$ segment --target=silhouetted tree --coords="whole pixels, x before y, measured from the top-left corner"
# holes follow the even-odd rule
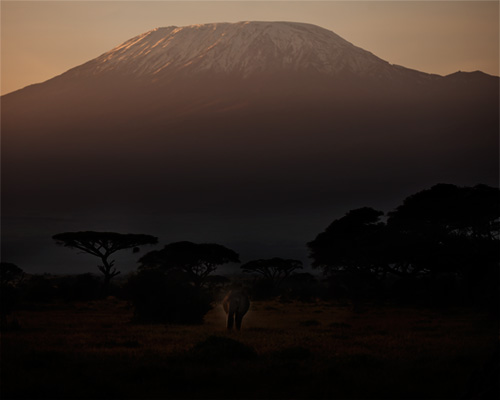
[[[449,184],[439,184],[408,197],[395,211],[389,213],[387,224],[380,222],[382,212],[369,208],[353,210],[334,222],[312,242],[308,243],[314,268],[321,268],[330,275],[329,280],[335,287],[345,287],[352,298],[356,293],[366,293],[371,289],[380,290],[380,278],[385,278],[389,272],[392,278],[397,277],[392,292],[409,299],[423,296],[432,302],[437,299],[448,300],[449,295],[456,293],[459,285],[466,285],[470,295],[477,299],[496,304],[498,291],[498,271],[499,263],[498,242],[500,235],[500,189],[482,185],[471,187],[460,187]]]
[[[498,287],[498,250],[500,205],[500,190],[482,184],[472,187],[460,187],[449,184],[439,184],[408,197],[395,211],[390,213],[387,225],[389,267],[394,273],[404,277],[424,276],[432,280],[442,279],[444,275],[460,277],[469,285],[483,288],[493,285],[488,291],[492,293]]]
[[[312,241],[307,244],[310,251],[310,256],[313,260],[312,268],[320,268],[326,273],[338,271],[360,271],[376,273],[384,271],[384,255],[383,251],[384,239],[384,230],[385,224],[379,220],[383,212],[367,207],[350,211],[343,217],[334,221]]]
[[[273,258],[271,259],[261,259],[248,262],[241,266],[242,270],[247,273],[253,273],[261,275],[266,280],[270,282],[273,288],[278,288],[284,280],[292,274],[296,269],[302,269],[303,266],[301,261],[292,259]]]
[[[400,273],[410,273],[416,271],[456,271],[468,264],[479,261],[491,262],[497,260],[495,248],[499,237],[500,197],[499,190],[483,185],[472,187],[459,187],[448,184],[438,184],[427,190],[422,191],[410,196],[393,212],[389,213],[388,231],[394,241],[391,252],[394,269]]]
[[[102,265],[97,266],[104,276],[104,283],[103,288],[104,294],[108,294],[109,290],[110,280],[121,272],[114,267],[115,260],[109,260],[109,257],[117,251],[131,248],[135,252],[139,252],[139,246],[157,244],[158,240],[156,237],[142,234],[123,234],[112,232],[104,232],[85,231],[81,232],[68,232],[55,235],[53,237],[57,244],[67,247],[81,250],[86,253],[93,255],[101,259]]]
[[[367,207],[349,211],[344,217],[334,221],[312,241],[308,243],[313,268],[321,268],[328,277],[330,296],[338,296],[344,294],[355,300],[374,294],[378,287],[379,278],[384,277],[386,269],[385,250],[385,224],[379,220],[383,216],[383,212]],[[337,290],[342,287],[341,293]]]
[[[21,282],[23,280],[24,274],[23,270],[16,265],[11,263],[3,262],[0,265],[0,307],[1,327],[4,328],[7,326],[7,316],[12,313],[16,305],[18,292],[18,286]]]
[[[172,243],[167,245],[161,250],[153,251],[148,253],[139,260],[140,265],[139,269],[159,269],[166,270],[177,269],[183,271],[187,274],[194,285],[199,287],[203,285],[209,275],[216,270],[218,266],[232,262],[239,263],[239,255],[235,252],[219,244],[207,243],[198,244],[186,241]]]
[[[438,184],[428,189],[417,193],[406,198],[401,206],[397,207],[394,212],[389,213],[388,224],[400,232],[432,232],[443,235],[453,234],[459,236],[481,239],[498,240],[499,236],[500,193],[499,189],[483,185],[479,185],[472,187],[460,187],[450,184]]]

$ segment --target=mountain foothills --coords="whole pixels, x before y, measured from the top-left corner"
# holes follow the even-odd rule
[[[432,75],[391,64],[341,38],[331,31],[310,24],[286,22],[242,22],[159,28],[136,36],[106,53],[41,84],[33,85],[2,97],[2,155],[3,215],[12,216],[30,212],[46,215],[98,210],[139,214],[145,210],[152,213],[173,212],[225,213],[304,212],[324,213],[326,220],[331,218],[334,203],[342,214],[352,204],[363,205],[401,197],[438,182],[472,185],[479,183],[498,184],[498,78],[478,72],[459,72],[446,76]]]

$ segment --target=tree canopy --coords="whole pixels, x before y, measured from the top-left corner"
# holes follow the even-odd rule
[[[387,224],[380,220],[384,213],[367,207],[350,211],[344,216],[334,221],[308,245],[313,268],[322,268],[325,273],[334,274],[336,279],[342,277],[356,283],[363,280],[371,285],[390,275],[406,285],[425,285],[428,291],[431,284],[440,287],[437,282],[448,282],[449,287],[467,287],[467,294],[479,298],[483,292],[492,298],[494,292],[498,290],[498,267],[499,263],[498,242],[500,235],[500,189],[478,184],[473,187],[461,187],[450,184],[439,184],[407,197],[401,205],[388,214]]]
[[[387,223],[387,233],[390,238],[388,260],[394,273],[455,272],[470,268],[470,266],[494,262],[497,258],[497,242],[499,237],[500,193],[498,189],[483,185],[471,187],[460,187],[449,184],[439,184],[408,197],[396,210],[390,213]]]
[[[248,262],[241,266],[241,268],[244,272],[251,273],[261,274],[264,278],[272,283],[273,287],[278,287],[285,279],[291,275],[293,271],[304,268],[300,260],[276,258],[270,259],[259,259]]]
[[[140,269],[180,270],[187,274],[189,278],[196,286],[200,286],[205,283],[207,277],[216,270],[218,266],[232,262],[239,263],[239,256],[236,252],[221,245],[212,243],[203,243],[199,244],[185,241],[171,243],[167,245],[162,249],[149,252],[139,260]]]
[[[499,238],[500,190],[484,185],[479,185],[472,187],[460,187],[449,184],[439,184],[417,193],[406,198],[402,204],[389,214],[388,225],[398,229],[402,232],[433,232],[437,234],[449,234],[494,240]]]
[[[142,234],[125,234],[110,232],[80,231],[82,232],[67,232],[54,235],[53,238],[57,244],[66,247],[78,249],[84,252],[95,256],[101,259],[102,265],[97,266],[104,276],[104,289],[106,293],[109,289],[109,283],[111,279],[121,273],[114,266],[115,260],[108,260],[111,255],[120,250],[131,249],[135,252],[139,252],[139,246],[158,244],[158,239],[154,236]]]
[[[383,232],[384,224],[380,220],[384,213],[369,207],[365,207],[349,211],[344,217],[334,221],[312,241],[307,244],[310,251],[310,256],[313,260],[312,264],[313,268],[321,268],[325,272],[352,270],[378,270],[382,261],[381,247],[383,240]]]

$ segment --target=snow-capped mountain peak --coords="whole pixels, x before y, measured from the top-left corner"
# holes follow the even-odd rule
[[[310,24],[290,22],[247,22],[233,23],[217,23],[176,27],[157,28],[137,36],[127,41],[86,64],[84,70],[93,74],[111,71],[142,76],[157,76],[163,73],[181,71],[237,73],[246,76],[265,71],[315,71],[328,74],[334,74],[345,71],[361,75],[385,75],[392,66],[371,53],[353,45],[329,30]]]

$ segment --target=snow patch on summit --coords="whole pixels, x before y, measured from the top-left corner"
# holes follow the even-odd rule
[[[166,71],[202,72],[203,71],[233,73],[249,76],[255,73],[269,71],[315,71],[328,74],[337,74],[341,72],[350,72],[360,75],[390,75],[392,66],[371,53],[353,45],[331,31],[310,24],[289,22],[240,22],[238,23],[218,23],[178,27],[174,26],[154,29],[131,39],[86,64],[87,72],[94,74],[111,71],[138,76],[154,76]]]

